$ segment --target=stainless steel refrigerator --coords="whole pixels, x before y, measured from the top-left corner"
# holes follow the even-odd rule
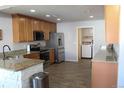
[[[50,40],[47,41],[46,46],[52,48],[56,49],[55,50],[55,62],[58,63],[63,62],[65,59],[64,46],[64,34],[62,33],[51,32],[50,35]]]

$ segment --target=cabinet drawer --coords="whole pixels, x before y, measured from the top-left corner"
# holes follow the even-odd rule
[[[24,58],[28,58],[35,59],[40,59],[40,54],[38,53],[33,53],[25,55],[24,54]]]

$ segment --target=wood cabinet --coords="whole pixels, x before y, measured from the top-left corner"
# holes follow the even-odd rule
[[[117,63],[113,63],[101,62],[93,62],[92,65],[92,73],[91,77],[92,75],[91,83],[91,87],[94,88],[116,88],[117,86],[117,71],[118,67]]]
[[[2,40],[2,30],[0,28],[0,40]]]
[[[105,5],[104,10],[105,8],[105,14],[104,12],[105,16],[105,23],[106,37],[106,42],[109,43],[118,43],[119,41],[119,22],[120,18],[119,20],[120,14],[120,7],[117,5]]]
[[[27,37],[26,26],[25,28],[26,24],[26,20],[25,17],[21,17],[17,15],[14,15],[12,21],[13,19],[13,41],[16,42],[23,42],[27,41]]]
[[[28,18],[26,18],[26,26],[27,38],[28,43],[29,42],[33,41],[33,33],[32,20]]]
[[[40,59],[40,53],[30,53],[32,54],[28,54],[24,55],[24,58],[36,59]]]
[[[50,27],[50,23],[48,22],[44,22],[43,33],[44,31],[44,38],[45,40],[49,40]]]
[[[51,26],[50,28],[52,30],[49,32],[56,32],[56,24],[55,23],[51,23],[50,27]]]
[[[33,31],[40,31],[41,30],[40,21],[38,20],[32,19],[33,23]]]
[[[23,15],[17,14],[13,15],[12,14],[13,29],[13,41],[16,42],[28,42],[33,41],[33,31],[39,31],[44,32],[44,40],[49,40],[49,33],[51,32],[55,32],[56,30],[56,23],[49,22],[38,19],[37,19]]]
[[[44,24],[45,26],[44,21],[40,21],[40,31],[43,32],[44,32]]]
[[[55,58],[54,54],[55,55],[54,49],[50,49],[50,55],[49,53],[50,63],[53,64],[54,64],[55,60],[54,56]]]

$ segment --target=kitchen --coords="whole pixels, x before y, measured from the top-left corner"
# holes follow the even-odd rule
[[[52,43],[48,42],[52,39],[50,39],[51,35],[53,35],[48,32],[54,33],[55,32],[64,33],[64,38],[58,39],[58,44],[62,45],[61,49],[61,53],[62,57],[60,57],[61,62],[62,61],[66,60],[67,61],[78,61],[77,51],[78,49],[76,39],[77,41],[76,32],[73,31],[73,27],[75,30],[76,26],[77,28],[81,26],[81,25],[86,26],[87,24],[95,27],[95,31],[94,34],[98,34],[94,36],[95,40],[94,45],[95,43],[94,50],[94,54],[92,55],[95,55],[101,45],[104,45],[105,43],[104,29],[104,20],[99,20],[93,21],[95,20],[90,19],[90,21],[76,22],[68,23],[70,22],[64,23],[59,22],[57,23],[57,27],[56,29],[55,23],[42,20],[39,21],[37,18],[32,17],[20,14],[16,14],[12,16],[5,13],[13,13],[14,13],[14,9],[13,8],[2,10],[0,11],[5,12],[0,14],[3,18],[0,19],[4,21],[0,23],[1,29],[0,27],[2,34],[3,32],[3,37],[2,37],[5,42],[3,41],[0,42],[3,45],[7,44],[7,45],[11,46],[12,50],[16,50],[25,49],[27,48],[27,51],[30,52],[29,45],[29,44],[33,46],[31,40],[32,42],[34,37],[36,39],[35,37],[37,31],[42,31],[39,33],[42,34],[41,32],[45,32],[44,33],[44,39],[39,45],[42,45],[42,49],[47,48],[45,49],[49,49],[49,45],[50,47],[51,45],[50,50],[56,53],[58,53],[58,48],[54,49],[56,50],[51,50],[53,47]],[[55,56],[54,54],[56,61],[55,61],[56,63],[58,62],[57,58],[59,57],[58,54],[57,54]],[[37,44],[40,42],[38,41],[34,42],[33,41],[34,46],[38,46]],[[31,26],[32,26],[33,32],[35,29],[35,35],[33,33],[29,32],[31,30]],[[36,54],[32,56],[34,57],[35,55],[37,60],[37,58],[40,58],[36,56],[40,54]],[[30,53],[29,55],[24,56],[29,58],[31,57]],[[30,17],[33,21],[33,25],[31,25],[31,23]],[[53,57],[54,59],[53,54],[51,58],[51,60],[54,60]],[[48,19],[50,17],[45,17],[45,19]],[[51,65],[52,64],[55,63],[51,61]],[[18,25],[18,22],[20,22],[20,25]],[[20,35],[20,33],[23,34],[25,35]],[[17,19],[20,18],[20,21]],[[88,13],[90,12],[86,11],[84,12],[88,12]],[[33,13],[29,13],[30,15]],[[48,41],[47,43],[44,41]],[[2,47],[1,49],[0,51],[2,51]],[[6,30],[7,32],[3,31]],[[103,33],[104,34],[101,34],[99,33]],[[81,7],[80,5],[79,9]],[[21,9],[21,7],[18,8]],[[15,10],[18,11],[18,10],[19,9]],[[10,35],[10,37],[7,36]],[[42,35],[39,37],[43,36],[43,35]],[[98,7],[100,6],[95,6]],[[103,10],[103,5],[102,8]],[[72,31],[74,32],[70,32],[71,31]],[[98,9],[97,7],[96,9]],[[99,9],[101,9],[100,7]],[[27,10],[29,10],[28,8]],[[62,21],[64,21],[63,19]],[[11,27],[10,25],[11,23]],[[3,29],[2,27],[3,25]],[[12,34],[13,32],[13,36]],[[69,34],[71,33],[71,35]],[[99,36],[97,35],[99,34]],[[52,40],[51,42],[53,42]],[[53,53],[49,53],[51,54]],[[78,10],[78,7],[77,8]],[[7,31],[8,30],[10,31]],[[101,29],[101,32],[100,31]],[[26,42],[28,43],[25,43]]]

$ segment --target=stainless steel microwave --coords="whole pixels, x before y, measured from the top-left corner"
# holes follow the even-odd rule
[[[36,41],[44,40],[44,33],[39,31],[33,31],[33,40]]]

